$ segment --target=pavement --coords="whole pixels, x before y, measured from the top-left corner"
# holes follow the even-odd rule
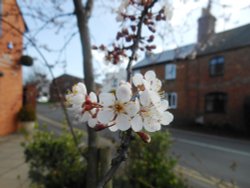
[[[1,136],[0,139],[0,188],[28,188],[30,183],[28,177],[28,166],[25,162],[24,156],[23,153],[23,149],[20,142],[24,141],[24,137],[21,133],[17,133],[6,136]]]

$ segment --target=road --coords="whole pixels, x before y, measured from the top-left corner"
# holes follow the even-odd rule
[[[246,188],[250,187],[250,141],[246,141],[219,137],[217,136],[208,135],[173,129],[169,130],[172,133],[173,141],[172,151],[179,159],[181,165],[189,168],[199,172],[205,177],[210,178],[214,177],[218,179],[218,181],[223,180],[227,182],[235,183],[238,187],[242,188]]]
[[[204,187],[216,187],[227,188],[229,187],[250,188],[250,141],[228,138],[209,135],[170,128],[169,131],[171,132],[173,143],[171,153],[179,158],[179,171],[186,176],[195,188]],[[63,115],[61,109],[52,105],[46,105],[38,105],[37,110],[39,114],[46,118],[53,120],[52,124],[58,122],[58,125],[64,121]],[[109,132],[104,131],[102,134],[107,137],[111,138]],[[80,125],[76,123],[74,126],[79,128],[84,129],[84,125]],[[116,140],[118,135],[114,135]],[[50,120],[46,123],[50,124]],[[41,122],[45,122],[47,121],[40,121]]]

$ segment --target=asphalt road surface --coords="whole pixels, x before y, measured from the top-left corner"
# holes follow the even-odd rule
[[[218,183],[221,181],[230,182],[231,184],[235,184],[235,187],[246,188],[250,188],[250,141],[248,141],[225,138],[197,133],[173,129],[171,129],[173,140],[172,152],[179,157],[179,161],[181,165],[189,168],[199,172],[205,177],[209,179],[216,178]]]
[[[231,187],[250,188],[250,141],[228,138],[221,137],[186,131],[170,128],[169,131],[171,132],[173,143],[171,151],[179,160],[179,171],[184,174],[195,188],[204,187],[216,187],[227,188]],[[44,118],[40,119],[40,123],[54,124],[59,126],[65,121],[62,111],[59,106],[41,104],[37,106],[37,113]],[[109,131],[105,132],[102,131],[103,136],[114,139],[118,139],[118,134],[114,137],[110,136]],[[80,124],[75,123],[74,126],[84,130],[85,126]],[[50,127],[54,131],[61,131],[55,127]],[[45,121],[46,118],[53,121]],[[70,118],[74,118],[72,114]]]

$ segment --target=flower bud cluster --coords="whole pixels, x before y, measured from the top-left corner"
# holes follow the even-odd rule
[[[72,91],[66,95],[66,99],[69,109],[74,112],[76,118],[82,123],[87,122],[90,127],[98,131],[108,128],[111,131],[118,131],[116,130],[125,131],[131,129],[135,132],[142,138],[146,138],[146,143],[150,140],[146,134],[140,132],[145,129],[148,132],[153,132],[161,130],[161,125],[167,125],[173,121],[173,115],[167,111],[169,107],[168,102],[161,95],[161,88],[162,84],[153,71],[147,71],[144,76],[141,74],[137,74],[132,78],[132,82],[136,89],[135,93],[132,92],[132,87],[130,83],[122,81],[118,87],[114,92],[106,93],[100,93],[98,97],[94,92],[87,93],[86,87],[83,83],[79,83],[73,86]]]
[[[168,0],[158,0],[160,1],[152,0],[123,0],[118,8],[116,12],[117,14],[116,21],[122,23],[121,26],[122,26],[116,35],[116,39],[110,47],[103,45],[98,46],[94,46],[91,48],[104,52],[106,61],[116,65],[124,61],[135,48],[137,48],[141,51],[145,51],[151,53],[157,47],[153,43],[155,39],[155,35],[158,21],[159,22],[165,21],[170,19],[172,15],[172,8]],[[141,33],[142,27],[147,28],[145,32],[142,33],[146,36],[141,36],[142,32]],[[137,60],[137,55],[133,55],[133,60]]]

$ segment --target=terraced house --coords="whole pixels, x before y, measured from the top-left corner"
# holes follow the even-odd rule
[[[22,105],[22,91],[22,76],[20,60],[22,54],[23,34],[27,28],[26,26],[20,10],[17,4],[16,0],[0,0],[0,136],[13,132],[17,129],[17,120],[16,116]]]
[[[133,67],[133,71],[143,73],[150,69],[155,70],[158,76],[163,82],[163,88],[167,91],[166,96],[169,101],[171,110],[175,116],[174,124],[184,124],[186,125],[196,123],[219,126],[229,126],[239,130],[250,130],[250,34],[250,24],[246,25],[219,33],[215,33],[216,18],[210,12],[210,5],[205,9],[203,9],[202,14],[198,21],[198,30],[197,43],[191,44],[174,49],[165,51],[158,54],[146,55],[144,59],[138,63]]]

